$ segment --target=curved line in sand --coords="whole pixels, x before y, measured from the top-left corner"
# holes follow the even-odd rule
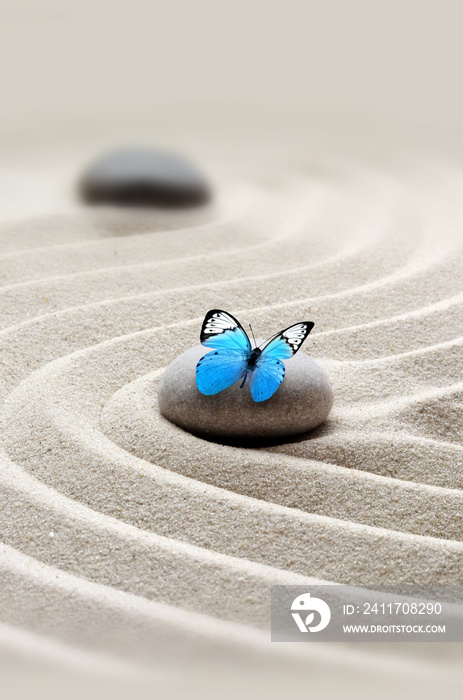
[[[102,602],[110,586],[121,589],[125,582],[121,572],[130,571],[129,548],[141,561],[146,554],[147,561],[130,584],[132,590],[149,596],[149,553],[158,558],[155,580],[160,587],[163,555],[174,573],[192,569],[196,582],[203,581],[198,567],[212,567],[225,590],[215,589],[214,616],[221,618],[220,603],[226,603],[226,584],[252,596],[273,577],[287,581],[314,571],[338,581],[410,580],[424,578],[449,582],[461,581],[463,566],[463,543],[420,534],[420,522],[415,525],[418,535],[392,529],[402,522],[392,517],[390,530],[321,514],[309,514],[250,496],[237,497],[224,489],[168,471],[176,464],[151,465],[124,450],[99,431],[102,401],[106,401],[105,419],[118,398],[120,384],[140,375],[145,366],[157,366],[162,361],[149,345],[149,339],[169,330],[173,338],[176,324],[161,324],[151,329],[120,335],[64,355],[65,345],[54,340],[54,326],[46,321],[59,315],[68,321],[70,331],[79,337],[77,308],[86,312],[98,323],[94,308],[103,308],[107,302],[79,306],[37,317],[35,326],[25,321],[2,332],[4,339],[18,340],[13,371],[19,376],[29,373],[8,396],[1,420],[10,431],[5,437],[6,448],[16,456],[18,464],[2,464],[1,481],[6,503],[1,516],[6,537],[25,552],[21,556],[1,548],[7,568],[18,573],[18,581],[43,585],[42,591],[54,589],[53,579],[47,589],[47,576],[57,573],[43,565],[32,565],[32,575],[23,574],[28,549],[44,560],[55,561],[76,571],[75,581],[58,572],[60,582],[65,580],[90,600],[93,594],[82,577],[109,578],[98,590]],[[372,508],[381,508],[386,487],[396,489],[399,500],[415,494],[425,499],[417,514],[426,513],[426,498],[434,498],[436,510],[441,499],[444,521],[462,497],[458,489],[404,481],[303,458],[264,453],[275,469],[285,459],[294,476],[305,471],[325,478],[328,491],[343,481],[358,479],[354,518],[367,512],[366,493],[371,499]],[[393,274],[380,264],[381,278],[362,285],[351,285],[348,272],[342,280],[350,289],[272,305],[252,306],[251,289],[243,288],[234,306],[264,312],[313,301],[358,298],[365,292],[384,289],[448,259],[453,249],[450,243],[435,254],[441,242],[429,235],[410,252],[402,246],[403,257],[412,259]],[[380,438],[375,416],[388,415],[398,404],[390,401],[354,406],[351,417],[358,421],[357,408],[373,429],[359,438],[359,443],[372,444]],[[27,352],[27,342],[62,355],[34,373],[25,361],[39,362],[39,357]],[[415,390],[413,400],[427,400],[461,390],[461,382],[438,389]],[[427,308],[422,306],[395,318],[398,322],[449,308],[451,297]],[[217,455],[225,454],[230,469],[239,467],[243,452],[217,448]],[[156,295],[165,302],[168,292],[112,297],[113,307],[128,299],[145,299]],[[73,273],[5,287],[4,292],[70,277]],[[175,605],[175,586],[173,577],[163,592],[155,588],[154,598],[165,596]],[[452,340],[422,348],[422,354],[435,351],[445,358]],[[279,280],[295,272],[286,268],[274,274],[250,276],[246,279]],[[79,542],[85,555],[85,535],[96,558],[83,563],[79,557]],[[354,327],[316,334],[320,337],[331,334],[342,343],[342,335],[358,329]],[[134,361],[132,373],[116,367],[124,350],[126,359]],[[392,358],[410,358],[415,351],[381,359],[378,366],[391,367]],[[29,544],[26,533],[10,527],[15,518],[32,530]],[[187,603],[197,610],[206,604],[197,591]],[[111,564],[105,567],[97,553],[110,551]],[[117,270],[103,267],[105,277],[117,280]],[[279,245],[271,239],[256,245],[256,250]],[[364,328],[382,328],[389,320],[360,325]],[[193,284],[179,289],[193,293],[206,287]],[[186,502],[192,523],[180,520]],[[213,624],[206,636],[214,641],[219,625]],[[153,266],[132,264],[129,268],[149,272]],[[349,405],[332,415],[349,418]],[[37,330],[15,339],[15,330]],[[248,453],[248,460],[262,459],[262,453]],[[188,266],[189,258],[177,262],[180,270]],[[40,261],[28,260],[31,274]],[[107,476],[104,491],[94,486]],[[51,521],[55,530],[53,539],[46,530]],[[304,249],[304,238],[297,233],[297,245]],[[144,502],[143,487],[154,500]],[[143,615],[147,602],[137,598]],[[348,246],[361,237],[357,229]],[[441,441],[433,441],[435,449],[444,449]],[[194,259],[214,260],[209,253]],[[115,595],[132,602],[122,590]],[[187,327],[201,320],[186,318]],[[455,444],[450,451],[458,456],[461,451]],[[75,274],[88,280],[89,271]],[[291,241],[291,235],[284,234],[279,240]],[[173,265],[173,260],[164,260],[159,265]],[[66,540],[69,558],[61,548]],[[199,444],[193,437],[185,445]],[[52,452],[44,451],[47,439]],[[442,520],[433,525],[438,533]],[[331,506],[327,495],[323,507]],[[118,332],[110,324],[107,332]],[[119,370],[119,384],[113,380]],[[91,500],[93,509],[83,503]],[[415,442],[424,447],[430,442]]]
[[[286,302],[238,310],[241,314],[270,309],[284,308],[327,300],[347,297],[391,284],[396,281],[410,276],[414,272],[422,271],[426,266],[422,267],[418,258],[411,261],[395,272],[380,279],[337,292],[311,297],[305,297]],[[237,280],[226,280],[226,281],[172,288],[164,291],[159,291],[123,297],[72,307],[58,311],[40,315],[18,324],[0,330],[0,336],[21,328],[26,327],[47,318],[53,318],[67,315],[79,310],[109,306],[116,304],[121,301],[137,300],[146,298],[150,299],[180,291],[188,291],[200,289],[210,289],[237,284]],[[201,322],[202,316],[194,319],[189,319],[172,324],[158,325],[153,331],[177,326],[180,322],[186,325],[197,322]],[[273,279],[280,275],[292,274],[292,270],[288,273],[284,272],[269,275],[246,278],[252,281],[263,279]],[[327,264],[336,263],[338,257],[334,256]],[[323,267],[327,262],[323,261],[313,267]],[[311,270],[312,266],[305,268]],[[432,259],[435,263],[435,255]]]
[[[88,449],[94,454],[97,452],[101,454],[101,459],[108,458],[108,454],[112,454],[111,444],[100,446],[95,445],[95,428],[89,424],[80,429],[79,430],[79,444],[83,445],[87,444]],[[68,420],[63,422],[65,415],[62,411],[57,413],[54,411],[55,422],[54,423],[56,429],[59,423],[61,426],[58,431],[62,436],[66,434],[70,437],[76,437],[76,424],[78,424],[75,414],[71,414]],[[56,364],[63,364],[63,358],[55,363],[51,363],[55,366],[47,365],[47,367],[35,374],[39,374],[43,376],[48,374],[57,376],[56,370]],[[85,351],[81,351],[74,354],[74,360],[76,355],[80,355],[80,357],[84,357],[88,353]],[[29,402],[31,398],[29,382],[26,382],[28,397]],[[206,487],[206,492],[214,496],[214,491],[210,492],[210,486]],[[200,488],[204,491],[204,484],[201,483],[194,488]],[[10,397],[13,398],[18,393],[15,390]],[[124,450],[120,455],[121,459],[124,460]],[[187,488],[191,490],[193,484],[189,483]],[[117,459],[117,455],[114,452],[114,459],[115,461]],[[62,368],[64,369],[69,372],[69,368]],[[69,364],[67,360],[64,364],[65,365]],[[262,503],[257,502],[262,508]],[[39,384],[43,384],[45,382],[39,382]],[[133,463],[133,467],[135,468],[135,463]],[[51,404],[52,408],[55,404]]]

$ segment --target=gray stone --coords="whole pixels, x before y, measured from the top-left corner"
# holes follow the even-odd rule
[[[165,151],[150,149],[124,149],[111,152],[99,158],[84,173],[79,184],[81,195],[86,202],[124,205],[181,207],[203,204],[210,200],[210,189],[205,179],[190,163],[179,156]]]
[[[199,345],[182,354],[169,365],[162,376],[158,392],[159,409],[163,416],[184,429],[197,434],[213,438],[250,439],[274,438],[301,434],[318,426],[327,418],[333,403],[333,391],[327,375],[319,364],[299,351],[292,359],[285,361],[286,375],[277,392],[269,400],[259,403],[253,402],[248,385],[240,389],[240,382],[214,396],[206,396],[200,393],[196,385],[196,365],[199,359],[209,351],[206,347]]]

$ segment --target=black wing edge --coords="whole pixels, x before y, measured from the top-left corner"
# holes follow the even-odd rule
[[[205,335],[204,330],[205,326],[213,315],[217,313],[223,313],[229,316],[243,332],[247,335],[244,330],[239,321],[229,312],[222,309],[210,309],[207,313],[203,321],[200,334],[200,341],[202,344],[205,339],[210,337],[211,334]]]
[[[286,328],[276,333],[263,344],[260,348],[262,350],[276,338],[279,336],[283,339],[283,334],[288,330],[293,327],[301,324],[306,326],[306,332],[304,337],[299,345],[295,349],[293,345],[290,346],[294,349],[293,356],[295,355],[305,341],[312,330],[315,324],[311,321],[300,321],[292,324]]]
[[[294,350],[293,355],[294,356],[300,348],[305,341],[315,325],[314,322],[308,321],[303,321],[291,325],[282,331],[281,334],[282,335],[293,326],[299,325],[299,323],[306,325],[306,330],[305,335],[300,344],[295,347],[291,344],[291,346]]]

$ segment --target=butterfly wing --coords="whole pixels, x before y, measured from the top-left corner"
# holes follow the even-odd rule
[[[301,322],[291,326],[277,334],[262,350],[262,359],[266,358],[271,359],[290,359],[296,353],[311,331],[314,326],[314,322]]]
[[[282,361],[278,359],[270,358],[263,360],[261,356],[258,365],[251,375],[250,382],[250,390],[252,398],[256,402],[261,402],[266,400],[272,396],[279,387],[285,376],[285,367]]]
[[[238,321],[230,313],[217,309],[213,309],[207,313],[203,322],[200,337],[201,342],[204,346],[216,349],[208,353],[199,360],[196,367],[196,379],[198,390],[205,395],[214,395],[234,384],[246,374],[247,362],[252,351],[251,345],[248,337]]]
[[[247,374],[248,364],[252,349],[248,336],[236,318],[227,312],[217,309],[212,309],[206,314],[201,331],[200,340],[204,346],[214,348],[214,351],[203,356],[197,364],[196,371],[197,386],[200,392],[207,395],[217,394],[232,385]],[[291,358],[298,350],[314,326],[313,322],[300,322],[280,332],[265,345],[256,367],[250,374],[250,389],[253,400],[260,403],[271,397],[279,387],[285,375],[285,367],[282,360]]]
[[[285,376],[285,366],[281,360],[291,358],[298,350],[314,326],[313,322],[300,322],[284,330],[271,340],[263,349],[255,370],[253,372],[250,381],[250,389],[252,397],[256,402],[262,402],[271,397],[278,389]]]
[[[213,395],[218,393],[231,386],[246,374],[247,359],[247,355],[243,352],[232,350],[213,350],[201,358],[197,364],[196,369],[196,381],[198,390],[205,395]]]
[[[237,319],[227,312],[217,309],[212,309],[206,315],[201,328],[200,341],[204,346],[214,348],[218,350],[235,351],[240,351],[248,356],[251,354],[252,350],[251,344],[246,333]]]

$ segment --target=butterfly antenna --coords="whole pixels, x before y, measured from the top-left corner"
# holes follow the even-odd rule
[[[278,331],[278,332],[271,336],[261,343],[260,348],[263,349],[268,343],[279,335],[281,331]]]
[[[257,346],[256,340],[252,329],[252,328],[251,324],[249,324],[249,325],[254,342],[256,348]]]

